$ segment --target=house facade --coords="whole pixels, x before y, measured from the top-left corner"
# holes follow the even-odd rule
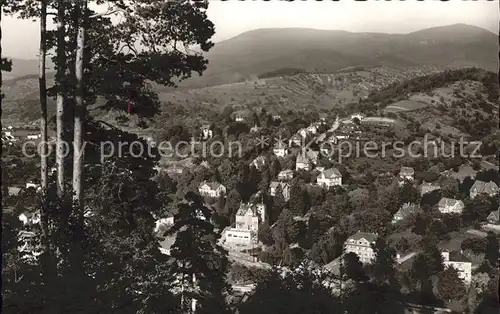
[[[363,114],[359,113],[354,113],[356,114],[352,114],[350,117],[350,119],[352,122],[355,118],[356,119],[360,121],[361,121],[366,117]]]
[[[224,232],[224,240],[227,245],[249,245],[257,242],[258,230],[259,224],[265,221],[266,213],[265,205],[261,203],[246,203],[248,204],[241,203],[237,213],[234,227],[226,228]]]
[[[33,182],[27,182],[26,185],[26,189],[32,188],[36,190],[38,193],[41,189],[41,188],[40,184]]]
[[[392,224],[395,224],[401,221],[402,221],[411,215],[417,213],[420,209],[418,205],[411,203],[406,203],[401,206],[401,207],[394,215],[392,220]]]
[[[24,225],[35,225],[39,223],[41,218],[40,215],[40,213],[38,212],[33,213],[23,212],[18,216],[19,222],[20,220],[23,224]]]
[[[254,239],[253,235],[251,230],[244,230],[236,228],[227,228],[224,234],[225,238],[225,242],[230,245],[250,245]]]
[[[464,208],[464,204],[463,201],[455,199],[443,197],[440,201],[439,200],[438,207],[439,211],[443,214],[461,214]]]
[[[282,192],[282,194],[285,200],[288,201],[290,197],[290,189],[291,187],[289,183],[285,182],[280,182],[274,181],[270,183],[270,195],[272,196],[276,196],[276,192],[278,188],[278,186],[281,186]]]
[[[433,191],[441,189],[440,188],[440,186],[435,184],[424,182],[420,185],[420,192],[421,196],[422,196]]]
[[[302,139],[305,139],[307,136],[309,132],[307,128],[304,128],[300,129],[297,133],[298,135],[302,137]]]
[[[318,163],[319,157],[319,151],[310,150],[306,150],[305,153],[306,158],[314,165],[316,165]]]
[[[256,169],[260,171],[266,164],[266,158],[263,156],[258,156],[252,161],[251,165],[256,168]]]
[[[210,127],[210,125],[206,124],[208,125],[203,125],[201,128],[201,135],[203,140],[207,140],[213,137],[213,132]]]
[[[338,186],[342,185],[342,176],[339,170],[335,168],[331,168],[323,171],[319,174],[316,180],[317,181],[317,185],[325,188],[329,188],[333,186]]]
[[[284,157],[288,154],[287,147],[283,142],[279,142],[275,144],[273,148],[273,153],[278,157]]]
[[[314,135],[315,134],[318,132],[318,127],[314,124],[312,124],[307,127],[307,132],[309,132],[309,133]]]
[[[372,233],[358,232],[348,238],[344,244],[344,250],[345,254],[350,253],[354,253],[358,256],[360,261],[365,264],[372,262],[375,256],[375,254],[371,245],[374,244],[378,236],[377,234]]]
[[[281,181],[285,181],[293,179],[294,175],[293,170],[289,169],[286,169],[286,170],[279,171],[281,172],[277,175],[278,180]]]
[[[19,187],[8,187],[8,195],[11,196],[15,196],[19,195],[22,189]]]
[[[259,223],[266,221],[266,209],[264,203],[241,203],[236,215],[235,224],[236,229],[250,230],[256,232],[258,231],[258,227]]]
[[[484,194],[485,194],[491,197],[499,193],[499,188],[497,184],[493,181],[487,182],[476,180],[472,186],[469,191],[470,198],[474,199],[477,195]]]
[[[412,181],[414,178],[414,169],[411,167],[401,167],[401,169],[399,173],[399,176],[401,180],[407,180]]]
[[[299,153],[299,154],[296,159],[296,171],[300,170],[304,170],[309,171],[311,168],[311,166],[308,158],[303,153]]]
[[[36,140],[41,138],[41,134],[31,134],[33,135],[29,135],[28,134],[27,139],[33,140]]]
[[[493,211],[489,214],[487,218],[487,222],[490,224],[496,225],[500,225],[500,205],[498,209],[499,210]]]
[[[169,216],[171,217],[162,218],[155,221],[155,225],[154,232],[158,232],[160,228],[161,225],[170,226],[172,226],[174,223],[174,218],[173,216]]]
[[[300,134],[296,133],[290,138],[289,142],[289,146],[300,146],[302,144],[303,140],[303,138]]]
[[[214,198],[219,197],[226,194],[226,190],[225,186],[217,182],[209,182],[205,181],[200,184],[199,188],[199,192],[201,196],[208,197],[212,197]]]
[[[447,251],[441,253],[443,258],[444,266],[447,267],[451,267],[455,268],[458,272],[458,277],[463,280],[466,285],[469,285],[471,282],[472,269],[472,265],[471,261],[467,258],[460,252],[445,252]]]

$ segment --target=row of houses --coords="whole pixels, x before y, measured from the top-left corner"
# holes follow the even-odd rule
[[[373,247],[378,237],[376,233],[358,232],[350,237],[344,242],[344,253],[355,253],[363,264],[368,264],[372,263],[376,256]],[[452,251],[454,252],[443,251],[441,253],[445,267],[454,267],[458,272],[459,278],[463,280],[466,285],[471,284],[472,268],[472,262],[460,252]],[[396,255],[397,259],[399,259],[400,255]]]

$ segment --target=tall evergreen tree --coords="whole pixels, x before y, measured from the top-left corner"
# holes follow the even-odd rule
[[[204,206],[200,197],[192,193],[187,193],[185,202],[179,204],[178,213],[175,217],[175,224],[170,230],[170,234],[175,234],[176,239],[171,249],[171,255],[174,262],[172,270],[173,275],[177,278],[175,286],[177,287],[176,293],[180,296],[182,313],[229,313],[225,299],[230,291],[230,287],[226,281],[226,276],[228,264],[227,253],[217,242],[220,236],[216,233],[210,219],[210,210]]]
[[[375,259],[371,267],[371,271],[376,283],[380,285],[385,283],[393,286],[397,284],[395,267],[396,265],[396,253],[394,249],[388,246],[383,238],[378,237],[373,247],[375,255]]]

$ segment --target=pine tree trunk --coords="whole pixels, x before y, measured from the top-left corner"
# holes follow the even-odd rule
[[[85,147],[83,142],[85,115],[86,107],[83,99],[84,91],[83,75],[84,67],[85,33],[86,32],[87,14],[87,0],[82,0],[78,8],[79,12],[77,47],[75,65],[76,86],[75,95],[74,137],[74,144],[75,150],[73,156],[73,191],[74,193],[73,200],[77,208],[82,224],[83,222],[84,206],[82,197],[83,193],[82,183],[83,181],[83,171],[84,149]]]
[[[57,64],[56,83],[57,89],[56,102],[57,110],[56,114],[57,134],[56,153],[57,175],[57,195],[62,200],[65,196],[65,171],[64,154],[69,152],[65,152],[65,149],[69,149],[69,145],[64,142],[64,123],[65,89],[65,70],[66,66],[65,45],[65,20],[64,22],[65,14],[65,0],[58,0],[57,19],[58,17],[57,32],[57,59],[56,66]]]
[[[3,66],[2,51],[2,42],[1,44],[2,37],[2,33],[1,20],[3,12],[3,6],[2,8],[3,1],[0,0],[0,68],[2,64]],[[2,87],[3,79],[2,72],[0,69],[0,118],[2,114],[2,100],[3,98]],[[0,127],[1,125],[1,119],[0,121]]]
[[[42,146],[41,149],[41,185],[43,196],[43,203],[40,211],[43,252],[49,252],[48,241],[48,219],[46,194],[48,185],[47,152],[47,143],[48,139],[47,134],[47,102],[46,79],[46,30],[47,8],[47,0],[41,0],[40,23],[40,36],[39,59],[39,83],[41,115],[40,125]]]

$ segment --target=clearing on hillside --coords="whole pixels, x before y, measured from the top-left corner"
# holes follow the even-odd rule
[[[383,111],[387,113],[392,112],[411,111],[426,108],[424,107],[430,106],[429,105],[423,102],[412,100],[402,100],[387,106]]]

